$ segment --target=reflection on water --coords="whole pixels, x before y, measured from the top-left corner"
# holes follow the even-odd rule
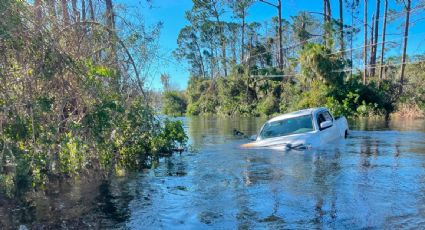
[[[59,186],[47,192],[35,192],[18,201],[14,200],[0,199],[0,228],[16,227],[23,224],[29,227],[72,228],[127,228],[134,229],[159,228],[185,229],[212,228],[216,229],[285,228],[416,228],[425,226],[425,120],[408,121],[394,120],[387,122],[379,120],[358,120],[350,122],[352,131],[348,139],[320,149],[304,151],[246,150],[237,147],[248,140],[232,135],[233,128],[240,130],[249,136],[259,129],[265,119],[247,118],[236,119],[202,118],[184,118],[191,145],[199,151],[192,153],[185,153],[162,159],[157,168],[106,183],[102,181]]]

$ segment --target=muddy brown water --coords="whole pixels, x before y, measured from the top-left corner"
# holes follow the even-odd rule
[[[349,122],[351,130],[349,138],[320,149],[300,151],[254,150],[239,149],[239,145],[248,141],[245,137],[233,136],[233,129],[240,130],[249,136],[255,133],[266,119],[259,118],[234,118],[195,117],[182,119],[190,139],[190,144],[196,151],[188,152],[161,159],[157,167],[108,182],[96,181],[58,185],[53,190],[33,192],[17,201],[0,197],[0,228],[56,229],[61,228],[73,229],[90,228],[129,229],[272,229],[317,228],[336,229],[389,228],[423,228],[425,224],[425,120],[355,120]]]

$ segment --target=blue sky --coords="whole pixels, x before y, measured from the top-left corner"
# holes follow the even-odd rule
[[[192,0],[152,0],[152,7],[143,7],[140,13],[143,14],[146,24],[150,25],[161,21],[163,25],[159,42],[160,47],[159,54],[160,58],[157,61],[158,70],[152,73],[153,76],[146,85],[152,89],[161,90],[160,73],[168,73],[171,78],[171,83],[176,87],[182,89],[186,88],[189,75],[187,68],[187,64],[183,61],[176,60],[172,55],[172,51],[177,48],[176,39],[181,28],[188,24],[184,17],[185,11],[191,10],[192,4]],[[283,0],[283,17],[287,19],[297,14],[301,11],[313,11],[322,12],[322,0]],[[408,53],[413,54],[424,53],[425,47],[425,20],[419,20],[416,24],[412,26],[409,32],[409,42]],[[254,21],[260,22],[269,21],[272,17],[276,15],[276,9],[261,2],[257,2],[250,8],[247,19],[249,22]],[[404,20],[404,15],[400,15],[396,21],[391,22],[387,30],[387,34],[398,33],[402,32],[400,25]],[[333,17],[337,18],[339,16],[338,9],[338,0],[331,0],[332,11]],[[369,0],[369,21],[375,11],[375,0]],[[390,0],[389,8],[399,12],[402,6],[395,4],[394,0]],[[419,11],[412,15],[412,21],[423,18],[424,12],[422,8],[419,14]],[[402,35],[395,34],[393,35],[387,35],[387,40],[401,41]],[[139,0],[124,1],[129,5],[147,5]],[[346,24],[351,23],[349,17],[349,10],[345,9],[344,14],[346,15],[345,20]],[[394,48],[393,55],[401,54],[401,48]],[[360,44],[362,36],[358,37],[357,46],[361,45]],[[412,1],[412,7],[416,6],[417,0]],[[361,4],[360,9],[360,14],[363,15],[363,7]],[[357,21],[356,23],[360,28],[362,23]],[[381,7],[383,13],[383,0]],[[380,22],[380,33],[382,27]],[[275,0],[268,0],[272,2]]]

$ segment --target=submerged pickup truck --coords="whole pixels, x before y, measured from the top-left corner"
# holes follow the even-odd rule
[[[342,116],[337,118],[334,118],[327,108],[311,108],[277,116],[271,119],[264,124],[260,130],[259,134],[251,137],[252,142],[242,145],[243,148],[262,148],[285,149],[304,149],[315,148],[331,142],[341,138],[346,138],[349,130],[346,118]]]

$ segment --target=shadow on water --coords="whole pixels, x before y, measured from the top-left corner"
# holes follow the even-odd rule
[[[18,199],[0,199],[0,228],[16,227],[23,224],[31,228],[125,228],[134,229],[157,228],[187,229],[212,228],[216,229],[287,228],[344,228],[419,228],[425,224],[425,120],[406,121],[358,120],[350,121],[351,131],[349,138],[320,149],[304,151],[250,150],[240,149],[239,145],[248,141],[244,136],[234,136],[232,130],[238,129],[248,136],[256,133],[266,119],[254,118],[236,118],[194,117],[182,118],[192,146],[198,150],[160,159],[157,167],[123,178],[117,178],[108,182],[95,181],[70,184],[64,183],[45,191],[31,192]]]
[[[83,181],[79,180],[72,183],[65,181],[54,184],[50,184],[45,190],[35,191],[29,191],[24,195],[10,199],[4,198],[0,199],[0,229],[14,229],[25,226],[29,229],[60,229],[64,228],[68,229],[95,228],[113,228],[121,226],[130,216],[130,212],[128,205],[133,196],[126,179],[116,179],[111,182],[101,181]]]

